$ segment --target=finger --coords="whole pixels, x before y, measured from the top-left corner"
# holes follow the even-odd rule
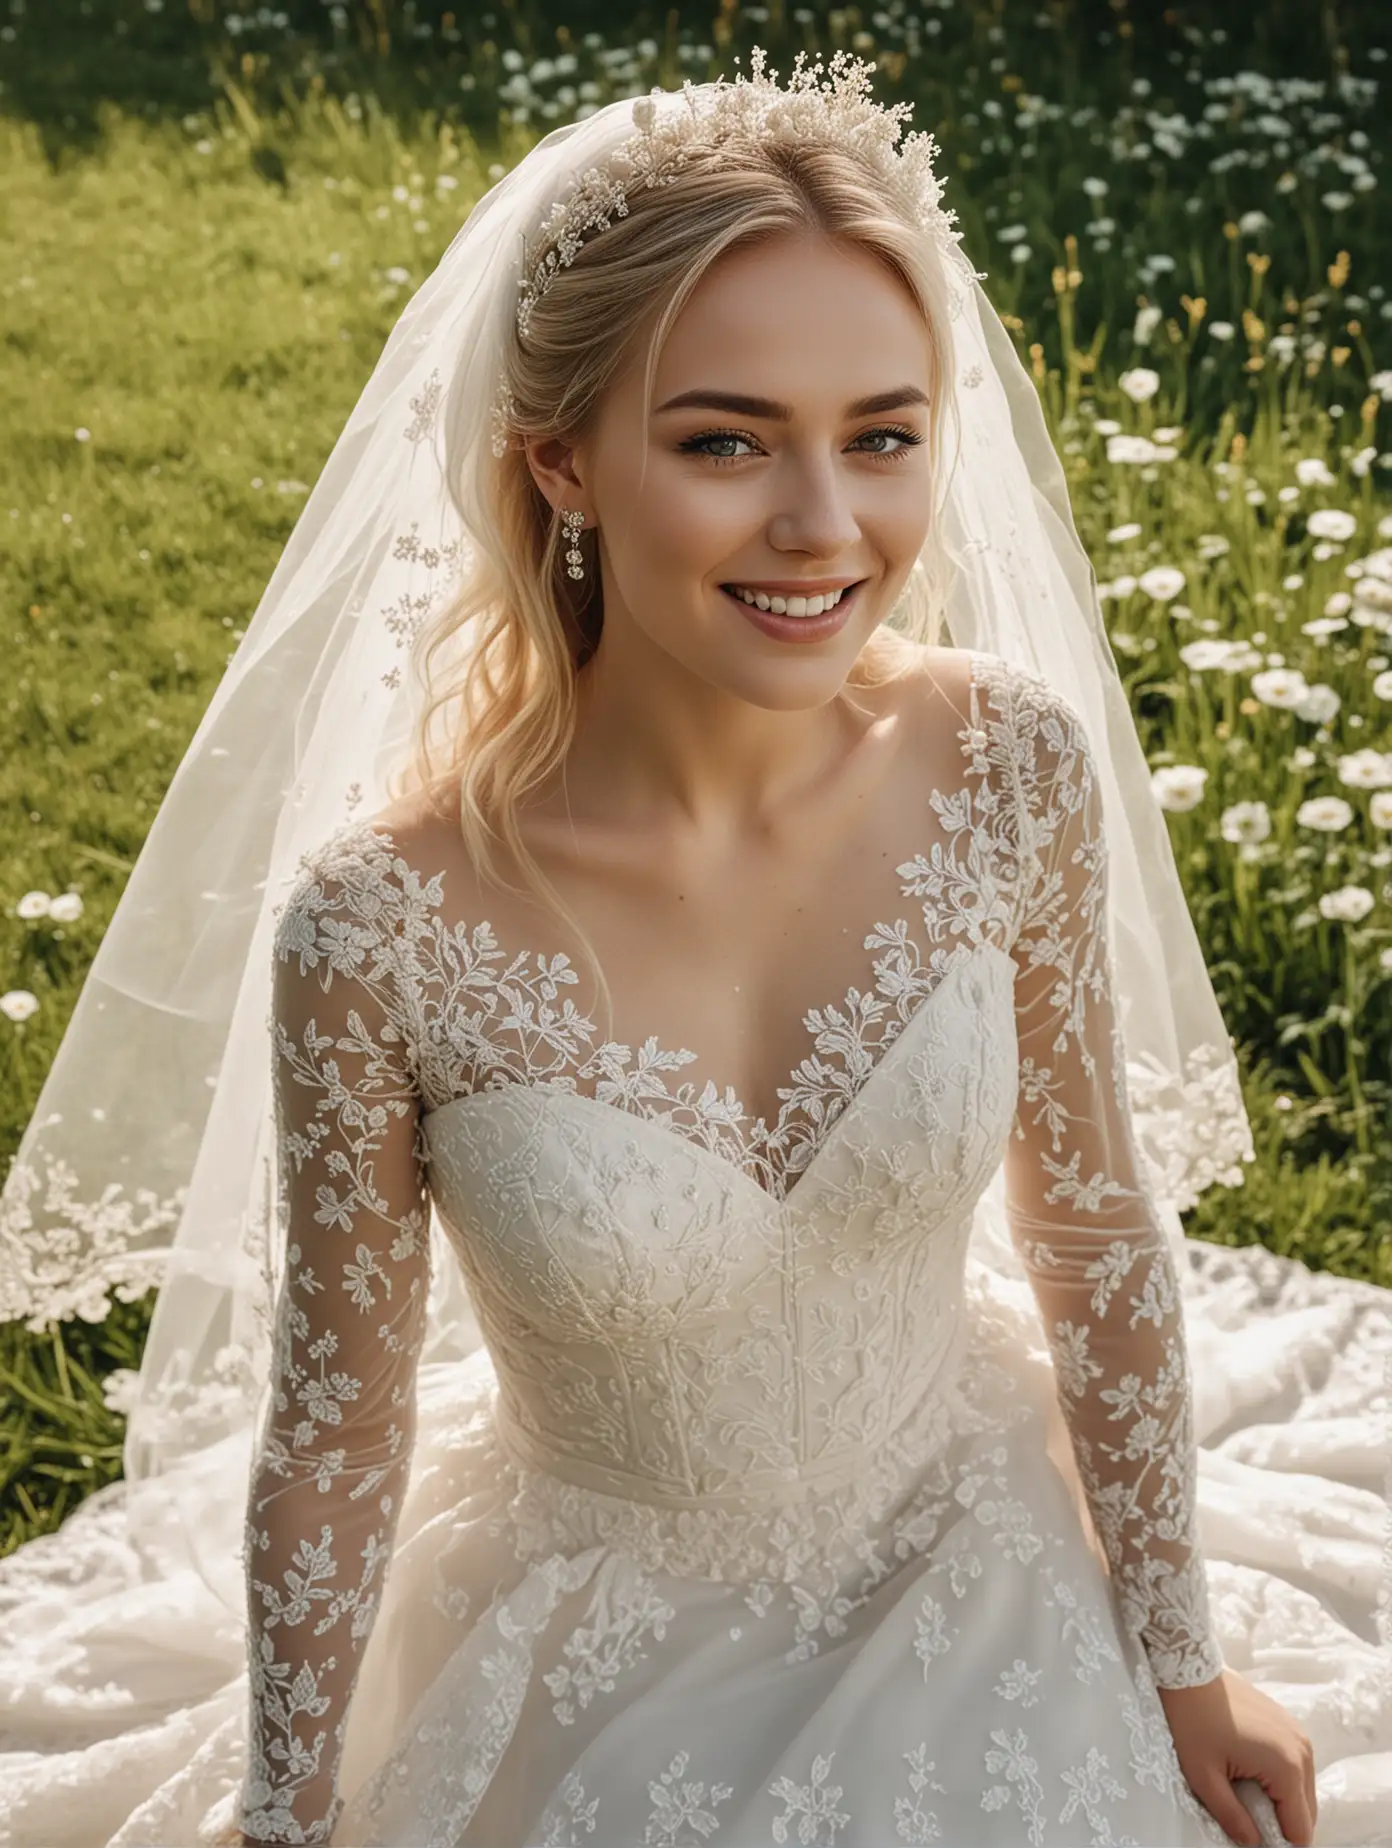
[[[1305,1769],[1305,1799],[1311,1812],[1311,1841],[1314,1841],[1314,1831],[1320,1820],[1320,1794],[1316,1790],[1314,1776],[1314,1754],[1311,1754],[1311,1760]]]
[[[1272,1792],[1272,1800],[1282,1833],[1293,1848],[1310,1848],[1314,1831],[1314,1811],[1302,1788],[1279,1795]]]
[[[1271,1801],[1282,1833],[1292,1848],[1308,1848],[1313,1841],[1316,1806],[1313,1797],[1314,1770],[1312,1753],[1307,1761],[1303,1758],[1282,1767],[1274,1774],[1259,1780]]]
[[[1243,1848],[1262,1848],[1260,1833],[1250,1814],[1227,1780],[1223,1780],[1194,1791],[1205,1807],[1233,1841]]]

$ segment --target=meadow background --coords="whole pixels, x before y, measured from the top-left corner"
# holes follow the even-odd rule
[[[543,132],[614,97],[717,75],[759,43],[785,73],[795,52],[849,48],[877,65],[880,97],[914,102],[916,126],[933,130],[964,241],[1042,394],[1216,990],[1239,1052],[1259,1158],[1240,1190],[1215,1189],[1185,1218],[1188,1233],[1392,1285],[1392,222],[1387,213],[1391,17],[1371,0],[1145,5],[1126,0],[893,0],[860,8],[689,0],[661,8],[606,0],[466,0],[466,8],[372,0],[234,7],[223,0],[0,0],[0,741],[0,1166],[15,1152],[81,984],[167,785],[392,324],[481,192]],[[149,1299],[95,1324],[0,1328],[0,1552],[48,1529],[121,1469],[122,1402],[148,1326]]]

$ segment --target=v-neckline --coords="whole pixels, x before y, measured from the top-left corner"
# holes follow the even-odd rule
[[[861,1103],[906,1041],[917,1036],[923,1020],[958,973],[985,950],[1013,967],[1013,957],[1004,947],[985,939],[957,946],[945,970],[829,1124],[809,1158],[786,1190],[778,1194],[757,1181],[743,1166],[652,1112],[632,1109],[580,1092],[572,1091],[545,1081],[515,1082],[454,1097],[421,1116],[428,1133],[430,1125],[448,1113],[464,1114],[520,1094],[537,1100],[539,1106],[578,1105],[582,1112],[597,1111],[639,1127],[638,1133],[654,1135],[670,1145],[674,1139],[698,1161],[704,1160],[732,1185],[752,1190],[765,1210],[775,1212],[791,1210],[822,1165],[848,1117]]]
[[[755,1188],[761,1201],[777,1207],[801,1198],[813,1172],[822,1166],[838,1126],[894,1054],[895,1045],[919,1027],[918,1017],[932,1007],[940,990],[955,978],[960,963],[975,960],[975,951],[990,948],[1011,962],[1010,948],[990,935],[979,914],[969,925],[970,939],[936,960],[938,978],[877,1051],[860,1081],[844,1096],[829,1123],[811,1113],[792,1160],[775,1158],[784,1148],[783,1111],[770,1122],[757,1118],[750,1133],[740,1128],[733,1153],[723,1149],[723,1131],[751,1121],[744,1099],[728,1087],[718,1092],[708,1079],[699,1100],[670,1096],[662,1085],[662,1096],[613,1086],[618,1102],[575,1089],[575,1077],[564,1070],[510,1076],[501,1084],[459,1082],[448,1086],[444,1101],[421,1113],[426,1125],[447,1111],[489,1106],[496,1093],[521,1091],[568,1099],[585,1109],[597,1109],[647,1126],[645,1134],[656,1133],[696,1151],[698,1158],[717,1162],[720,1173],[736,1177],[736,1185]],[[944,861],[954,861],[959,830],[971,820],[970,807],[977,800],[970,778],[985,776],[987,738],[980,710],[981,700],[990,701],[994,690],[990,669],[992,658],[970,648],[958,651],[966,656],[966,711],[958,710],[958,776],[931,785],[930,798],[946,820],[951,813],[956,821],[945,844],[935,844],[927,858],[920,848],[916,861],[941,873]],[[674,1104],[694,1110],[697,1120],[691,1127],[667,1119],[658,1106]],[[401,853],[391,830],[369,821],[380,843],[395,857]],[[833,1015],[853,998],[851,992],[813,1012]],[[656,1047],[660,1069],[674,1069],[661,1062],[679,1058],[670,1048]],[[701,1109],[709,1095],[719,1101],[715,1115]],[[500,955],[514,954],[504,944],[493,944]],[[992,806],[983,805],[983,819],[996,812]],[[795,1067],[788,1080],[795,1085],[800,1067]],[[899,869],[908,872],[913,857]]]

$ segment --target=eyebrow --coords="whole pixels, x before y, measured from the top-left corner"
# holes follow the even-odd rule
[[[686,407],[715,410],[781,422],[791,422],[794,414],[791,407],[769,399],[702,388],[697,388],[678,395],[657,408],[654,415]],[[844,415],[851,418],[882,413],[913,404],[928,406],[930,401],[923,391],[912,385],[904,385],[854,401],[846,407]]]

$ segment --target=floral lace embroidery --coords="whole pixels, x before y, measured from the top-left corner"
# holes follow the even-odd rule
[[[898,868],[922,908],[930,951],[920,955],[904,920],[871,934],[877,991],[807,1015],[816,1051],[793,1076],[776,1123],[744,1131],[738,1098],[665,1084],[691,1053],[602,1045],[561,989],[577,979],[564,957],[507,960],[487,925],[445,924],[443,878],[422,876],[371,823],[353,824],[309,860],[277,929],[276,1074],[286,1272],[276,1324],[272,1399],[254,1469],[247,1527],[252,1726],[242,1828],[262,1839],[326,1840],[341,1808],[334,1787],[348,1704],[392,1548],[414,1433],[412,1377],[427,1318],[429,1193],[447,1218],[498,1376],[496,1437],[515,1489],[506,1509],[511,1550],[552,1588],[587,1583],[596,1544],[628,1562],[611,1626],[580,1625],[546,1680],[558,1724],[572,1724],[662,1632],[671,1614],[649,1575],[692,1573],[744,1582],[756,1621],[781,1608],[796,1616],[789,1661],[813,1654],[900,1561],[931,1549],[947,1509],[969,1510],[987,1557],[1029,1570],[1046,1544],[1011,1491],[1004,1444],[953,1483],[933,1463],[953,1436],[1010,1428],[1013,1409],[990,1404],[990,1363],[964,1368],[960,1331],[982,1325],[953,1294],[973,1205],[1007,1147],[1010,1225],[1039,1301],[1078,1467],[1123,1606],[1163,1685],[1187,1685],[1218,1673],[1193,1526],[1193,1446],[1178,1297],[1128,1128],[1104,932],[1105,863],[1094,771],[1078,718],[1040,679],[973,654],[971,723],[960,736],[979,789],[931,797],[949,840]],[[459,1773],[431,1810],[443,1832],[467,1822],[516,1721],[531,1661],[520,1630],[467,1743],[440,1714],[407,1745],[459,1747]],[[1038,1808],[1024,1733],[999,1734],[984,1806],[1017,1801],[1033,1829]],[[786,1782],[777,1830],[844,1822],[825,1759],[807,1783]],[[986,1568],[968,1548],[933,1569],[946,1598],[961,1599]],[[1106,1638],[1070,1615],[1079,1678],[1106,1653]],[[929,1610],[918,1636],[928,1654],[952,1640]],[[1006,959],[1013,961],[1017,1047],[1008,1040]],[[741,1278],[783,1291],[781,1312]],[[926,1304],[911,1330],[896,1306]]]
[[[905,896],[920,900],[924,955],[906,918],[868,932],[863,944],[875,957],[873,992],[851,987],[841,1003],[812,1008],[804,1018],[814,1049],[790,1076],[777,1119],[743,1128],[748,1113],[730,1087],[669,1088],[666,1076],[697,1058],[689,1049],[668,1050],[650,1038],[636,1051],[615,1041],[596,1044],[592,1021],[559,991],[580,981],[567,955],[504,951],[487,921],[449,923],[440,913],[446,895],[440,874],[426,880],[399,854],[389,831],[366,821],[342,830],[312,859],[312,883],[296,891],[293,948],[325,930],[324,953],[343,974],[384,986],[381,997],[410,1041],[415,1074],[428,1112],[514,1084],[587,1096],[599,1104],[659,1119],[746,1172],[776,1199],[807,1169],[828,1129],[967,948],[990,943],[1005,949],[1015,930],[1022,886],[1018,812],[1011,775],[1028,791],[1034,779],[1011,754],[1015,729],[1011,674],[993,656],[970,654],[970,722],[958,733],[968,776],[982,779],[980,789],[933,790],[928,798],[948,840],[898,866]]]

